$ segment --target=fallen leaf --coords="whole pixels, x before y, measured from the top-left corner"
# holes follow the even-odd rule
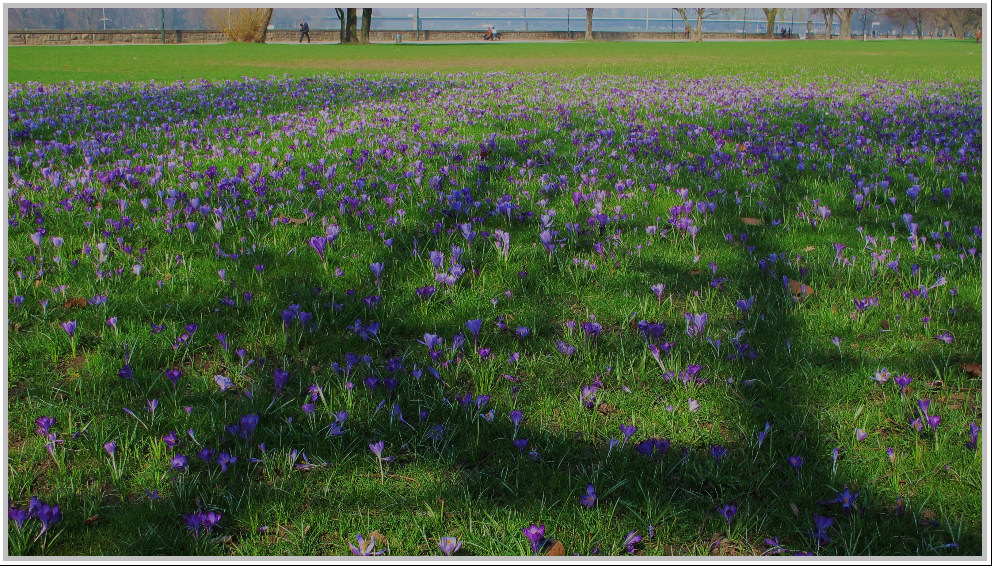
[[[302,224],[306,222],[306,219],[301,219],[283,216],[284,215],[280,215],[274,220],[284,223],[298,224]]]
[[[977,363],[970,363],[966,364],[962,364],[961,367],[965,372],[974,377],[981,378],[982,374],[982,368],[981,364]]]
[[[375,544],[380,547],[384,546],[388,543],[388,539],[377,530],[370,532],[370,538],[374,540]]]
[[[84,519],[83,524],[87,526],[91,526],[95,524],[96,524],[99,519],[99,515],[94,515],[86,519]]]
[[[803,283],[794,280],[790,278],[789,281],[790,292],[796,297],[804,300],[815,293],[812,287]]]
[[[763,224],[763,222],[761,219],[749,217],[742,217],[741,220],[744,224],[752,226],[759,226]]]
[[[808,246],[802,250],[805,252],[808,252],[815,251],[817,247],[813,246]]]
[[[19,330],[21,326],[21,323],[14,323],[13,328],[14,333],[19,333]]]
[[[696,269],[692,269],[694,270],[690,270],[689,273],[690,276],[694,276],[698,275],[702,273],[702,270]]]
[[[565,552],[563,544],[559,541],[552,541],[553,543],[550,548],[545,554],[545,556],[565,556]]]
[[[84,308],[87,304],[87,300],[82,297],[77,297],[69,299],[65,302],[64,307],[67,308]]]
[[[883,320],[880,325],[883,330],[890,330],[890,326],[888,322]]]
[[[796,517],[799,517],[799,510],[797,506],[793,503],[789,503],[789,505],[792,511]]]
[[[606,403],[600,403],[597,407],[597,411],[602,415],[607,416],[616,412],[615,408]]]

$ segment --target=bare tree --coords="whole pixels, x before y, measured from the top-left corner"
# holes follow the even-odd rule
[[[817,8],[812,11],[811,14],[818,14],[822,16],[824,24],[824,31],[825,39],[832,39],[833,37],[832,31],[833,25],[833,19],[837,9],[831,8]]]
[[[589,40],[593,40],[593,14],[594,8],[586,8],[586,22],[585,39]]]
[[[339,34],[340,43],[343,44],[348,43],[346,17],[346,13],[344,9],[338,8],[334,8],[335,12],[340,21],[340,36]]]
[[[776,16],[779,8],[762,8],[763,11],[766,17],[766,29],[764,37],[768,39],[774,38],[773,37],[776,21]]]
[[[955,39],[964,39],[969,32],[981,26],[981,8],[939,8],[931,11],[938,21],[948,27],[953,35]]]
[[[357,8],[346,8],[346,37],[347,41],[343,41],[343,43],[358,43],[357,28]]]
[[[370,44],[370,37],[372,17],[372,8],[363,8],[361,17],[362,21],[361,29],[359,33],[359,43],[366,44]]]
[[[272,19],[273,9],[269,8],[270,9],[262,9],[263,11],[259,18],[259,24],[252,42],[257,43],[266,43],[267,35],[267,31]]]
[[[840,8],[835,10],[839,17],[840,21],[840,26],[839,39],[844,40],[851,40],[851,25],[853,16],[856,9],[852,8]]]
[[[684,8],[676,8],[676,9],[689,31],[691,40],[695,42],[702,42],[702,24],[704,19],[708,19],[723,12],[723,9],[717,9],[697,8],[691,9],[696,17],[696,26],[694,29],[688,19],[687,13],[690,9]]]

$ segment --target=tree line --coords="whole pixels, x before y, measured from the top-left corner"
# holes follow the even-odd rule
[[[27,29],[54,29],[99,30],[112,21],[111,29],[222,29],[232,41],[265,42],[265,29],[272,23],[272,9],[123,8],[8,8],[8,30]],[[910,33],[921,39],[935,35],[960,39],[976,34],[981,27],[981,8],[811,8],[810,17],[822,21],[825,29],[832,30],[835,23],[839,23],[839,34],[829,38],[845,40],[871,33],[870,19],[881,18],[899,29],[900,37]],[[341,43],[368,43],[373,15],[371,8],[344,8],[333,8],[340,23]],[[702,26],[704,20],[714,18],[732,9],[690,8],[676,8],[692,41],[703,41]],[[762,8],[766,21],[764,37],[771,38],[776,33],[777,19],[787,9],[781,8]],[[593,39],[594,8],[586,8],[586,39]],[[286,21],[287,12],[293,12],[294,19],[302,16],[303,10],[280,9],[280,21]]]

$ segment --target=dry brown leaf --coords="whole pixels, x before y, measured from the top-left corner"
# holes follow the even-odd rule
[[[602,415],[607,416],[613,413],[617,412],[615,408],[606,403],[600,403],[597,407],[597,411]]]
[[[369,537],[374,540],[375,544],[380,547],[384,547],[388,543],[388,539],[377,530],[370,532]]]
[[[815,251],[817,247],[813,246],[808,246],[802,250],[805,252],[808,252]]]
[[[888,321],[883,320],[880,325],[883,330],[890,330],[890,326],[888,322]]]
[[[800,513],[798,508],[795,504],[790,502],[789,505],[793,513],[796,517],[799,517]]]
[[[967,364],[962,364],[961,367],[965,372],[974,377],[982,378],[982,368],[981,364],[977,363],[969,363]]]
[[[64,307],[67,308],[84,308],[87,304],[87,300],[82,297],[77,297],[69,299],[65,302]]]
[[[282,223],[300,224],[304,224],[306,221],[306,219],[301,219],[289,217],[283,216],[285,215],[281,215],[274,219]]]
[[[84,519],[83,524],[87,526],[90,526],[96,524],[99,519],[99,515],[94,515],[86,519]]]
[[[689,273],[690,276],[694,276],[698,275],[702,273],[702,270],[696,269],[692,269],[694,270],[690,270]]]
[[[21,326],[21,323],[17,322],[19,323],[14,323],[13,328],[14,333],[19,333],[19,330]]]
[[[559,541],[552,541],[553,543],[550,548],[545,554],[545,556],[565,556],[565,552],[563,544]]]
[[[790,278],[789,283],[790,292],[798,298],[803,299],[815,294],[813,288],[805,284]]]
[[[742,217],[741,220],[744,224],[752,226],[759,226],[763,224],[763,222],[761,219],[749,217]]]

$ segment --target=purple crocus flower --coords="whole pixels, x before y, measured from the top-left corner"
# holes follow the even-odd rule
[[[443,537],[438,544],[441,552],[447,556],[450,556],[459,551],[463,542],[454,537]]]
[[[967,448],[974,450],[977,450],[980,427],[975,423],[971,422],[969,426],[969,431],[970,441],[966,443]]]
[[[189,463],[188,458],[181,454],[178,453],[170,458],[170,470],[185,469],[187,468]]]
[[[29,515],[36,517],[42,524],[42,528],[38,535],[39,537],[50,529],[56,523],[62,520],[62,514],[59,505],[51,506],[43,502],[36,497],[32,497],[29,504]]]
[[[384,449],[384,441],[380,440],[380,441],[370,444],[369,443],[369,448],[378,458],[382,459],[382,453]]]
[[[536,554],[543,544],[545,533],[545,526],[532,523],[531,525],[522,529],[524,535],[529,541],[533,553]]]
[[[714,458],[718,464],[727,453],[726,449],[720,445],[713,445],[710,450],[710,453]]]
[[[66,331],[70,338],[74,338],[74,334],[77,327],[77,323],[76,319],[71,321],[66,321],[61,324],[62,328]]]
[[[362,535],[358,534],[357,533],[356,538],[358,545],[357,547],[348,542],[349,548],[354,555],[361,556],[379,556],[385,553],[385,551],[375,551],[375,538],[373,535],[367,542]]]
[[[899,386],[901,391],[901,395],[905,396],[906,389],[913,380],[907,374],[903,374],[894,378],[894,382]]]
[[[231,379],[225,376],[221,375],[215,375],[214,380],[217,384],[222,392],[226,391],[234,385]]]
[[[804,463],[804,458],[800,455],[791,455],[788,459],[790,466],[792,466],[798,477],[800,468]]]
[[[636,433],[638,427],[631,425],[620,425],[621,431],[624,436],[623,444],[625,445],[628,440],[629,440],[631,436]]]
[[[622,544],[626,549],[629,554],[635,554],[635,546],[643,540],[643,536],[638,535],[636,531],[630,531],[626,536]]]
[[[830,539],[826,532],[829,527],[833,524],[834,520],[831,518],[815,514],[813,515],[814,531],[808,535],[817,541],[818,546],[826,546],[830,541]]]
[[[30,518],[29,510],[22,509],[9,504],[8,511],[8,520],[15,522],[19,531],[23,530],[24,523]]]
[[[696,314],[690,313],[685,313],[685,318],[687,322],[687,334],[690,338],[697,335],[701,336],[707,321],[708,315],[707,313]]]
[[[104,449],[112,458],[115,455],[116,447],[117,446],[115,441],[109,441],[103,445]]]
[[[523,416],[520,410],[515,409],[509,412],[509,417],[514,426],[514,435],[515,435],[519,425],[522,420]]]
[[[289,378],[289,373],[281,368],[277,368],[274,373],[274,379],[275,393],[277,397],[281,392],[284,387],[288,382]]]
[[[716,509],[725,519],[729,530],[731,522],[736,513],[737,513],[737,509],[736,505],[730,504],[726,504],[723,506]]]
[[[841,492],[837,492],[834,499],[820,502],[821,505],[827,505],[839,503],[842,505],[842,509],[845,515],[849,515],[854,502],[859,495],[859,492],[851,493],[847,487]]]
[[[598,499],[594,486],[590,483],[587,487],[586,493],[580,496],[580,504],[586,508],[590,508],[594,507]]]

